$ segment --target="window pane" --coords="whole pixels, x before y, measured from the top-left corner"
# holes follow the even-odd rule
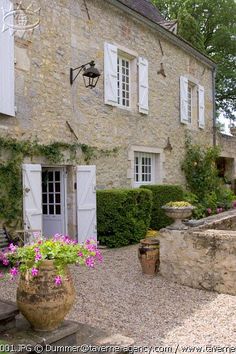
[[[60,171],[56,171],[55,174],[55,181],[60,181]]]
[[[60,192],[60,183],[55,183],[55,190],[56,192]]]
[[[49,194],[49,203],[52,203],[53,205],[54,201],[54,194]]]
[[[56,205],[56,213],[57,215],[61,214],[61,206],[60,205]]]
[[[49,213],[50,215],[54,215],[54,205],[49,205]]]
[[[60,194],[57,194],[55,195],[56,199],[56,203],[58,203],[59,205],[60,201]]]
[[[53,183],[50,183],[48,184],[49,188],[49,192],[53,192],[54,191],[54,187]]]
[[[43,194],[42,199],[42,201],[44,204],[47,203],[47,194]]]
[[[50,171],[48,173],[48,181],[53,181],[53,173],[54,172]]]
[[[47,215],[47,205],[43,205],[43,214],[46,215]]]

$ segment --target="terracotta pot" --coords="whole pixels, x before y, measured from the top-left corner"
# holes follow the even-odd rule
[[[17,304],[21,312],[30,323],[34,330],[41,331],[51,331],[59,327],[59,326],[63,321],[65,316],[69,311],[74,303],[75,295],[75,291],[70,273],[67,267],[65,270],[65,274],[61,285],[56,285],[54,281],[57,274],[52,260],[45,260],[40,266],[38,276],[32,277],[29,271],[21,275],[17,291]]]
[[[169,229],[186,229],[189,228],[185,226],[182,222],[182,220],[189,218],[192,214],[192,212],[194,208],[193,206],[179,207],[180,208],[175,207],[163,206],[162,209],[164,209],[167,216],[173,219],[174,219],[174,223],[169,226],[166,227]]]
[[[154,277],[159,270],[159,263],[160,265],[159,256],[159,240],[153,239],[144,239],[140,241],[141,245],[138,250],[138,254],[139,260],[141,264],[143,274],[149,275]]]

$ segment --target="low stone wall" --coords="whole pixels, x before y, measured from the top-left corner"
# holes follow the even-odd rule
[[[196,227],[191,227],[187,230],[178,230],[162,229],[160,232],[160,271],[163,276],[170,280],[187,286],[230,294],[236,295],[236,231],[227,230],[236,223],[236,210],[228,215],[223,212],[222,221],[218,215],[216,219],[212,218],[207,222],[208,217],[203,224]],[[217,226],[225,229],[216,229]]]

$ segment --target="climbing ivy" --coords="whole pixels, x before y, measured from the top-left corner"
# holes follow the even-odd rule
[[[23,140],[21,141],[11,138],[0,137],[0,221],[4,223],[6,226],[14,228],[20,226],[22,222],[22,201],[23,197],[22,182],[22,169],[21,165],[26,157],[31,158],[39,156],[46,158],[48,163],[57,164],[65,162],[78,163],[77,158],[77,151],[81,149],[85,163],[89,163],[92,158],[94,159],[101,155],[108,156],[112,154],[116,154],[118,150],[117,148],[110,150],[101,150],[95,147],[89,146],[85,144],[76,143],[68,144],[70,143],[54,142],[48,145],[44,144],[41,144],[36,141]]]

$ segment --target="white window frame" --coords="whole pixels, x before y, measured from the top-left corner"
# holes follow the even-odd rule
[[[187,106],[188,110],[188,123],[190,124],[192,123],[193,113],[193,100],[194,84],[190,81],[188,81],[188,102]]]
[[[155,154],[151,153],[141,152],[135,151],[134,154],[134,183],[137,184],[144,185],[153,184],[155,180],[155,161],[156,159]],[[149,160],[151,164],[149,164],[147,160]],[[136,179],[138,176],[138,180]]]
[[[118,106],[119,107],[126,109],[131,109],[131,103],[132,99],[131,94],[132,90],[131,89],[131,60],[124,56],[119,53],[119,49],[118,48],[117,63],[117,78]],[[123,82],[123,74],[122,72],[123,68],[122,61],[123,61],[128,64],[128,75],[125,72],[125,78],[128,76],[128,84],[127,82]],[[123,85],[127,86],[128,85],[128,89],[127,91],[125,86],[125,91],[123,89]],[[124,99],[123,96],[123,92],[125,92],[125,96],[126,96]],[[127,68],[125,65],[125,70],[127,70]],[[125,100],[125,104],[124,105],[123,100]],[[128,100],[128,105],[126,104],[127,102]],[[128,97],[127,97],[127,93],[128,93]]]
[[[137,188],[141,186],[142,185],[158,184],[162,184],[165,177],[165,173],[164,166],[165,159],[163,149],[158,148],[154,147],[141,146],[135,145],[131,145],[128,151],[128,160],[130,164],[127,170],[127,178],[131,180],[131,185],[133,188]],[[137,153],[143,154],[143,156],[148,156],[148,155],[152,156],[153,162],[152,176],[151,181],[144,181],[136,182],[135,179],[135,157]]]

